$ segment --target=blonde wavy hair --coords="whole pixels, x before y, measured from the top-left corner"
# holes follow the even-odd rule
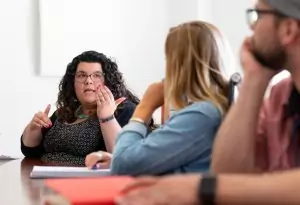
[[[174,110],[181,109],[188,105],[190,101],[194,102],[199,101],[210,101],[219,109],[222,114],[226,113],[228,109],[228,99],[229,85],[228,81],[221,71],[223,67],[221,60],[222,51],[221,50],[218,42],[221,38],[221,34],[217,28],[211,24],[200,21],[195,21],[182,24],[170,29],[165,43],[166,65],[166,73],[164,82],[165,88],[165,105],[171,105]]]

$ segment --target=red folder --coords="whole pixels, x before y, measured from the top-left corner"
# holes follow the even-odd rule
[[[118,176],[114,177],[88,178],[59,179],[51,179],[45,180],[46,187],[58,194],[61,200],[46,200],[46,204],[52,204],[50,205],[59,204],[82,205],[114,205],[114,199],[120,194],[120,190],[127,184],[133,180],[133,178],[125,176]]]

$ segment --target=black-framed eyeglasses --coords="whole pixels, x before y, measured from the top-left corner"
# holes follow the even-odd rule
[[[274,10],[261,9],[257,9],[251,8],[253,9],[248,9],[246,10],[246,14],[247,22],[249,26],[254,26],[257,22],[259,18],[262,14],[265,14],[274,15],[278,17],[284,17],[286,16],[281,13]]]
[[[76,72],[75,75],[75,80],[82,83],[86,82],[86,80],[90,77],[93,82],[100,82],[104,80],[104,76],[105,74],[101,72],[97,72],[90,74],[88,74],[84,72]]]

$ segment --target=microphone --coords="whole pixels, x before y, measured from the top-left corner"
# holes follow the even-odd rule
[[[235,87],[236,86],[241,82],[241,75],[239,73],[235,73],[231,75],[229,82],[229,86],[228,99],[228,103],[229,107],[230,107],[234,99]]]

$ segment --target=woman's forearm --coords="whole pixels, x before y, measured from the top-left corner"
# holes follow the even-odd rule
[[[118,134],[121,130],[122,129],[117,120],[114,118],[113,120],[103,123],[99,124],[101,125],[101,130],[104,140],[107,152],[112,153],[113,149],[115,144],[116,138]]]
[[[28,147],[34,147],[38,146],[41,142],[42,140],[42,136],[41,129],[31,129],[30,125],[27,125],[23,133],[22,138],[23,144]]]
[[[148,123],[149,122],[154,111],[153,109],[149,108],[149,106],[145,105],[144,105],[141,103],[136,107],[135,112],[134,112],[132,117],[134,118],[138,118],[145,122],[147,125]]]

